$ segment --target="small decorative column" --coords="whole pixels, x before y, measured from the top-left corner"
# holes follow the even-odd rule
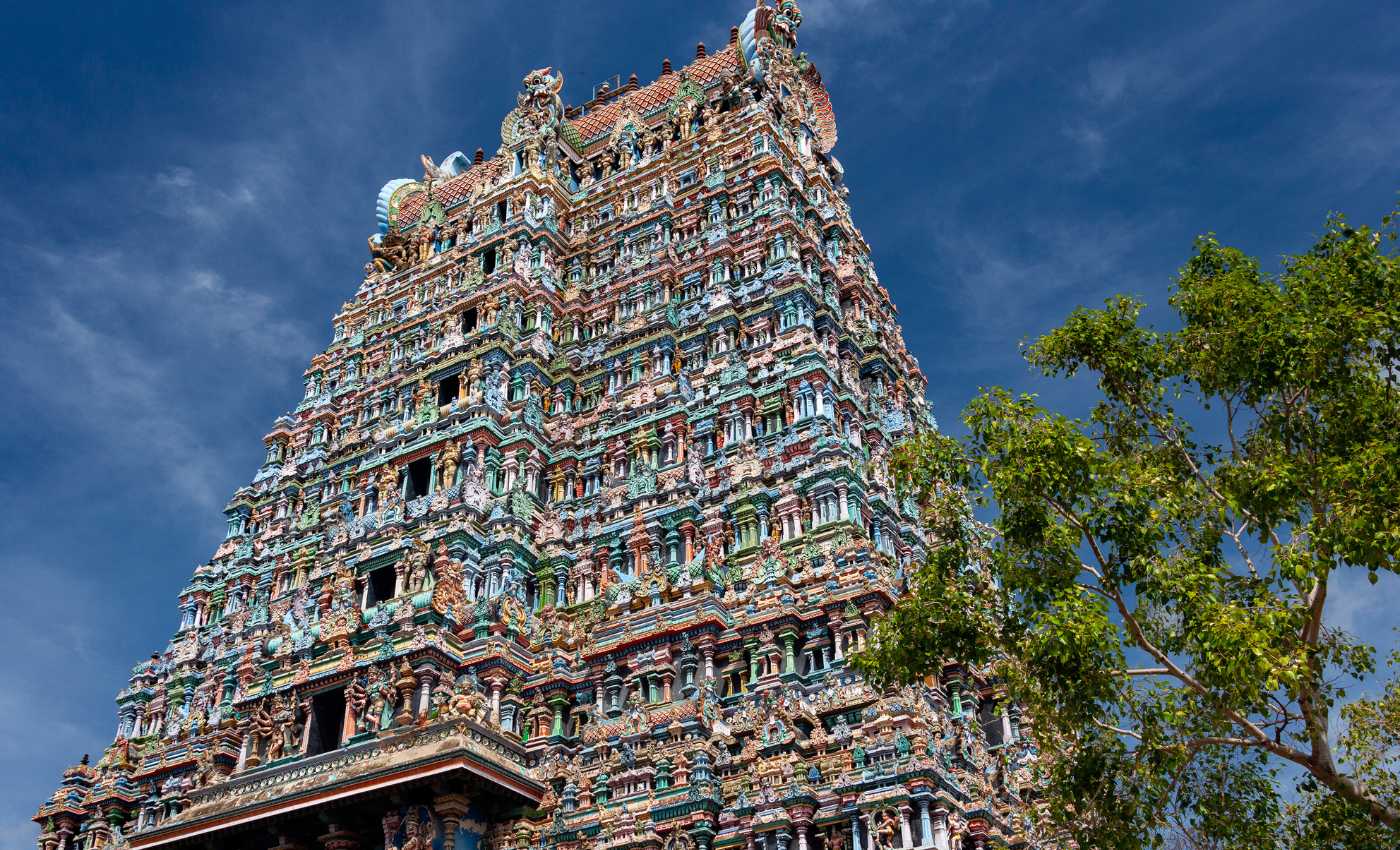
[[[851,840],[850,845],[853,850],[860,850],[863,846],[861,841],[860,820],[860,816],[859,811],[852,813],[850,825],[851,827]]]
[[[950,850],[948,823],[948,811],[941,807],[935,813],[933,829],[933,845],[936,850]]]
[[[430,696],[432,685],[436,677],[435,672],[431,667],[423,667],[414,672],[418,683],[416,699],[417,706],[415,714],[419,722],[425,722],[429,717],[431,709]]]
[[[56,831],[59,837],[58,842],[58,846],[59,850],[68,850],[72,845],[73,836],[77,833],[78,822],[70,816],[63,816],[58,819]]]
[[[552,710],[552,723],[550,733],[551,736],[561,737],[565,734],[564,721],[564,714],[567,702],[567,698],[561,695],[556,694],[549,699],[549,704]]]
[[[358,850],[360,843],[358,834],[348,830],[333,822],[328,825],[328,832],[317,839],[323,850]]]
[[[413,695],[417,679],[405,660],[400,669],[398,678],[394,683],[394,687],[399,693],[399,712],[394,718],[395,725],[404,726],[411,724],[415,718],[413,707]]]
[[[500,722],[500,703],[503,684],[503,679],[498,676],[494,676],[489,681],[491,688],[491,695],[490,699],[491,711],[491,720],[493,725],[499,726]]]
[[[714,667],[714,651],[712,646],[706,646],[703,651],[704,663],[704,676],[707,681],[712,680],[715,674]]]
[[[469,798],[462,794],[445,794],[435,797],[433,804],[433,809],[441,819],[443,823],[442,850],[454,850],[458,826],[465,817],[469,807]]]
[[[783,675],[795,674],[795,642],[796,636],[795,632],[789,631],[784,631],[781,636],[783,644]]]
[[[920,847],[926,847],[931,845],[932,833],[929,806],[929,800],[925,798],[921,798],[917,802],[919,808],[920,830]]]
[[[903,848],[910,848],[914,847],[910,826],[909,818],[910,810],[907,804],[899,806],[899,818],[901,839]]]

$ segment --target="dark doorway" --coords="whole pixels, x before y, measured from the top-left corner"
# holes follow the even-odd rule
[[[393,598],[395,586],[395,571],[393,566],[386,566],[372,571],[368,577],[369,584],[367,602],[367,607],[375,605]]]
[[[454,374],[447,377],[441,380],[438,385],[438,403],[439,407],[451,404],[457,397],[459,390],[459,385],[460,381],[459,376]]]
[[[346,707],[344,687],[339,687],[317,693],[312,696],[311,719],[312,723],[307,748],[307,755],[313,755],[337,749],[342,743],[342,729]]]
[[[424,457],[409,463],[407,467],[407,472],[409,480],[409,499],[421,497],[428,494],[431,472],[431,458]]]

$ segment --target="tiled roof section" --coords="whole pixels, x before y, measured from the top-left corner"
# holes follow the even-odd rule
[[[506,162],[501,156],[493,158],[472,166],[466,171],[434,187],[432,196],[446,208],[450,208],[468,197],[477,183],[485,179],[490,179],[497,175]],[[396,220],[401,228],[405,228],[416,222],[426,201],[426,192],[417,191],[403,199],[398,209]]]
[[[568,122],[578,133],[582,143],[586,145],[609,132],[618,116],[630,109],[639,115],[645,116],[664,106],[675,94],[684,75],[703,88],[743,63],[738,51],[733,45],[696,60],[678,72],[663,75],[651,84],[619,97],[585,115]],[[434,188],[433,197],[448,208],[469,196],[474,185],[481,180],[494,178],[505,165],[505,158],[495,157],[469,169]],[[426,201],[426,194],[420,190],[403,199],[398,208],[396,219],[402,229],[415,223]]]
[[[651,84],[618,98],[571,122],[578,129],[583,141],[587,143],[609,131],[617,117],[629,108],[640,115],[645,115],[659,108],[673,97],[680,83],[681,73],[665,74]],[[737,48],[729,46],[699,59],[684,68],[684,73],[699,85],[706,86],[741,63]]]

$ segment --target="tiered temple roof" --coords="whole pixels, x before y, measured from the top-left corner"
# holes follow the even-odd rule
[[[801,12],[786,0],[775,9],[759,3],[721,48],[642,87],[634,80],[566,109],[562,73],[546,68],[527,74],[494,156],[423,158],[423,177],[392,180],[380,192],[365,278],[333,320],[333,341],[307,368],[305,398],[265,436],[266,462],[227,505],[228,537],[180,594],[180,624],[168,646],[137,666],[118,700],[117,738],[96,763],[75,765],[37,815],[40,850],[176,847],[636,850],[871,850],[1022,846],[1032,752],[995,683],[956,663],[912,687],[876,690],[847,666],[875,618],[895,602],[927,546],[914,507],[895,490],[887,466],[893,444],[933,425],[921,375],[847,206],[830,103],[815,68],[794,48]]]

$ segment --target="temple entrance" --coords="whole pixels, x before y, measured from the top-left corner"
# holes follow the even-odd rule
[[[251,772],[191,794],[189,808],[161,825],[129,835],[131,850],[158,848],[212,850],[377,850],[428,850],[435,847],[476,848],[488,826],[517,818],[540,803],[545,788],[525,764],[523,746],[462,718],[391,746],[388,739],[341,742],[338,723],[345,713],[344,688],[332,688],[312,696],[309,744],[321,749],[296,763]]]

